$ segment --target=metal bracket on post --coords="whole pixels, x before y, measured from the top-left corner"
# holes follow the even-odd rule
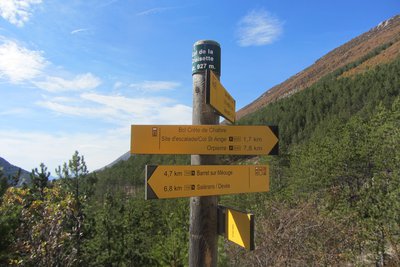
[[[226,208],[223,206],[218,205],[217,212],[217,229],[218,235],[225,236],[226,234]]]

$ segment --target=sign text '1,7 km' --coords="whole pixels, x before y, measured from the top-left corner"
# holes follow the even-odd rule
[[[196,165],[190,166],[180,165],[176,166],[172,165],[146,165],[146,199],[173,198],[185,197],[204,196],[232,194],[255,192],[265,192],[269,191],[269,169],[268,165]]]
[[[276,126],[233,126],[211,125],[132,125],[131,130],[131,154],[181,154],[204,155],[278,155],[278,135]]]

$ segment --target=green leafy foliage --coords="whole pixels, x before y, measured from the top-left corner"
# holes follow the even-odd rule
[[[254,266],[277,265],[340,265],[344,264],[361,265],[374,264],[378,266],[391,265],[396,266],[400,264],[399,208],[400,204],[399,184],[400,108],[400,84],[399,59],[389,64],[383,65],[351,78],[341,78],[331,74],[304,91],[270,105],[264,109],[247,117],[240,124],[279,124],[280,130],[281,153],[277,158],[266,157],[262,159],[271,165],[271,192],[267,194],[240,195],[221,198],[222,200],[243,208],[251,209],[263,217],[256,219],[256,224],[263,226],[259,233],[268,241],[259,240],[260,248],[255,251],[255,255],[246,255],[255,260],[244,261],[235,255],[235,249],[229,249],[231,256],[231,264],[239,266],[244,265],[250,261]],[[289,248],[284,247],[285,241],[295,247],[298,241],[299,248],[288,254]],[[304,230],[314,226],[316,220],[322,223],[317,225],[317,234]],[[305,207],[313,207],[314,211],[302,212]],[[317,247],[323,247],[328,250],[318,252]],[[301,222],[293,216],[302,216]],[[292,218],[285,213],[294,213]],[[282,226],[282,231],[273,233]]]
[[[70,247],[71,233],[67,226],[69,223],[70,214],[73,213],[76,206],[72,198],[72,195],[64,193],[59,187],[45,188],[42,195],[43,199],[38,199],[31,193],[29,189],[10,187],[4,196],[2,205],[0,211],[2,220],[7,219],[9,237],[12,233],[13,238],[8,239],[8,247],[4,250],[8,253],[3,257],[3,264],[19,265],[24,266],[56,266],[61,264],[65,266],[70,266],[74,265],[74,249]]]

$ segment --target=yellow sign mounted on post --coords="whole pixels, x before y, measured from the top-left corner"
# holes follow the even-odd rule
[[[181,154],[204,155],[274,155],[278,154],[278,134],[276,126],[251,126],[253,125],[244,126],[207,125],[132,125],[131,130],[131,154]]]
[[[211,105],[217,112],[228,120],[233,123],[235,122],[236,114],[235,110],[236,106],[236,103],[232,96],[231,96],[221,83],[216,75],[210,70],[206,70],[206,103]]]
[[[228,240],[248,250],[254,250],[255,246],[254,237],[254,214],[237,210],[218,205],[218,230],[219,234],[224,236]]]
[[[181,165],[176,166],[172,165],[146,165],[146,189],[145,198],[150,199],[173,198],[218,195],[257,192],[265,192],[269,191],[269,165],[187,165],[189,166]]]

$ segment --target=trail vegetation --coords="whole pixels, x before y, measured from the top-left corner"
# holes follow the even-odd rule
[[[219,203],[254,212],[256,219],[256,250],[247,252],[223,239],[219,240],[219,266],[373,266],[400,266],[400,58],[354,75],[342,75],[358,64],[346,66],[326,76],[305,90],[270,104],[264,108],[241,119],[238,124],[258,125],[262,124],[279,125],[280,156],[242,157],[221,157],[221,162],[231,164],[267,163],[271,166],[271,190],[267,193],[241,194],[220,197]],[[190,164],[189,156],[134,156],[100,172],[88,172],[84,157],[76,151],[69,162],[62,164],[56,171],[58,179],[49,181],[50,174],[44,163],[31,172],[31,183],[19,187],[9,183],[10,179],[0,172],[0,266],[186,266],[188,262],[189,199],[144,201],[144,165],[149,164],[164,164],[169,165]]]

